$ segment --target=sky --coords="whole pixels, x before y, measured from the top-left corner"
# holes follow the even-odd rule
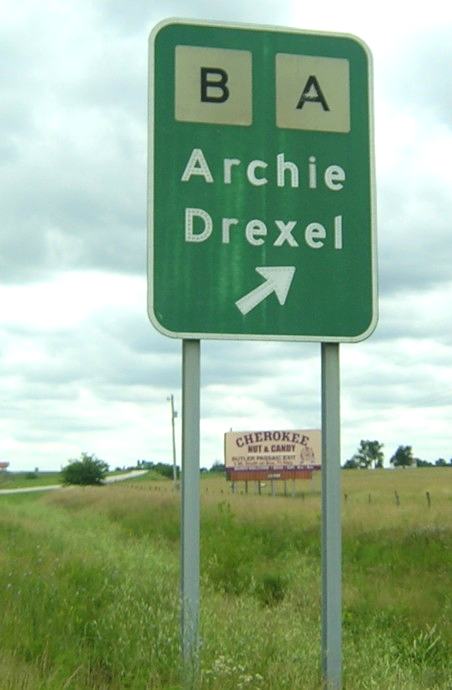
[[[341,344],[341,462],[352,456],[363,438],[383,442],[386,464],[399,445],[411,445],[415,456],[428,461],[452,458],[452,82],[452,9],[442,0],[409,4],[382,1],[373,6],[357,1],[303,3],[244,0],[213,1],[75,0],[3,0],[0,7],[0,220],[0,461],[9,461],[11,470],[57,470],[82,452],[93,453],[114,468],[134,465],[138,459],[172,462],[170,393],[181,411],[181,341],[160,335],[148,321],[146,299],[147,41],[154,24],[167,17],[253,23],[356,34],[370,46],[374,65],[375,143],[378,232],[379,323],[373,335],[365,342]],[[201,341],[201,467],[223,460],[224,431],[320,428],[320,347],[319,343]],[[176,420],[177,459],[180,463],[180,413]]]

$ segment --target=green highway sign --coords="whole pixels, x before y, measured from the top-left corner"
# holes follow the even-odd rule
[[[149,315],[154,326],[167,335],[184,338],[280,339],[341,342],[363,340],[374,330],[377,318],[376,266],[370,54],[364,44],[352,36],[260,27],[169,20],[157,25],[150,37],[149,98]]]

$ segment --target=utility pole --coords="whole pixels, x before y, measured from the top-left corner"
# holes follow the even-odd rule
[[[176,451],[175,428],[175,419],[177,418],[178,414],[174,407],[174,395],[172,394],[166,399],[170,401],[171,409],[172,433],[172,439],[173,461],[173,476],[174,486],[177,487],[177,474]]]

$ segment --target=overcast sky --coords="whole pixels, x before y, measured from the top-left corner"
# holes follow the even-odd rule
[[[0,11],[0,220],[0,460],[10,461],[11,469],[57,469],[84,451],[96,454],[113,467],[134,464],[137,459],[172,461],[169,394],[174,393],[178,410],[181,396],[181,342],[159,335],[148,321],[146,303],[147,38],[154,25],[167,16],[265,24],[356,34],[368,44],[374,57],[376,163],[380,302],[380,321],[375,333],[365,342],[341,345],[342,461],[351,456],[362,438],[382,441],[387,461],[399,445],[412,445],[415,456],[431,461],[452,455],[452,9],[444,0],[407,3],[318,0],[314,3],[260,0],[195,1],[101,0],[2,0]],[[206,341],[202,342],[201,465],[223,459],[223,433],[228,430],[311,428],[320,427],[320,344],[298,343]]]

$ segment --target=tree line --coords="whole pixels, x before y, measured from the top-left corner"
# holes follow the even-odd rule
[[[61,474],[63,483],[85,485],[102,484],[109,470],[109,465],[92,454],[82,453],[79,459],[69,460],[67,464],[62,470]],[[383,468],[384,459],[383,444],[375,440],[361,440],[356,453],[344,463],[343,469],[372,468]],[[389,460],[394,467],[441,467],[452,466],[452,457],[448,462],[440,457],[434,464],[415,457],[411,446],[400,445]],[[140,460],[134,465],[124,469],[130,470],[137,469],[151,470],[169,479],[173,478],[173,464]],[[216,460],[210,470],[201,467],[201,472],[220,473],[225,472],[225,465]],[[179,467],[177,467],[177,475],[179,478]]]
[[[358,448],[355,454],[344,463],[343,469],[355,469],[360,468],[364,469],[373,468],[383,468],[384,462],[383,444],[375,440],[361,440]],[[400,445],[389,460],[390,464],[394,467],[441,467],[452,466],[452,458],[447,462],[444,458],[440,458],[433,463],[414,457],[412,446],[406,445]]]
[[[79,458],[69,460],[61,472],[61,477],[64,484],[93,485],[102,485],[110,469],[108,463],[98,458],[93,454],[82,452]],[[127,467],[117,467],[115,471],[126,471],[138,469],[147,470],[151,470],[155,473],[163,477],[170,479],[174,479],[174,473],[173,464],[143,460],[138,460],[135,464]],[[225,466],[216,460],[213,465],[209,470],[205,468],[201,468],[201,473],[213,473],[224,472]],[[176,476],[180,479],[180,468],[176,465]]]

